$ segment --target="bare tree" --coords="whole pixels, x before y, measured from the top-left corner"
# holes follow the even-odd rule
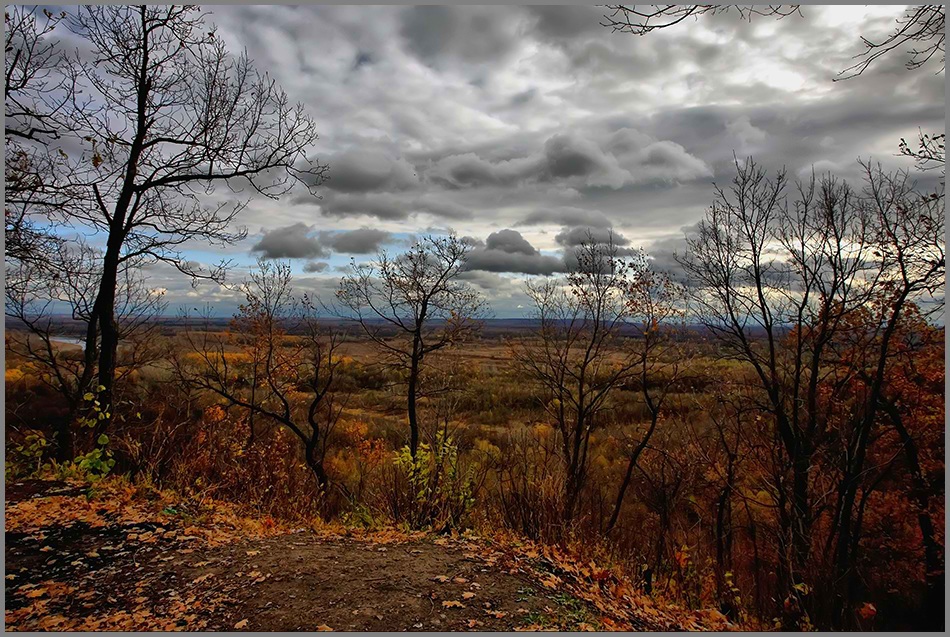
[[[474,288],[457,280],[471,246],[453,235],[444,238],[428,236],[421,239],[407,252],[396,257],[380,252],[375,263],[352,264],[350,271],[341,281],[337,297],[391,365],[407,373],[407,410],[410,432],[410,453],[414,459],[421,438],[417,409],[420,375],[431,354],[460,343],[474,335],[480,327],[480,321],[487,313],[485,302]]]
[[[588,470],[588,452],[592,433],[600,426],[616,389],[635,374],[638,359],[623,348],[624,330],[631,311],[623,295],[629,285],[628,266],[619,256],[612,242],[601,244],[590,237],[576,250],[577,264],[563,281],[556,279],[527,284],[527,292],[533,303],[538,326],[536,332],[528,337],[510,341],[512,364],[521,372],[538,383],[545,394],[542,403],[560,436],[562,459],[565,470],[563,517],[564,521],[573,521],[579,496],[584,486]]]
[[[729,5],[605,5],[611,13],[605,14],[602,26],[610,27],[614,31],[639,35],[645,35],[655,30],[673,26],[692,16],[696,18],[703,15],[714,15],[727,13],[733,11],[739,15],[741,19],[751,20],[753,16],[773,16],[780,19],[796,13],[800,14],[799,5],[751,5],[747,6]]]
[[[861,40],[865,48],[863,52],[855,56],[859,61],[839,73],[839,79],[849,79],[860,75],[879,58],[893,51],[908,45],[912,47],[906,52],[911,55],[905,66],[910,70],[918,69],[926,64],[939,52],[941,65],[938,73],[944,71],[945,31],[945,5],[913,5],[906,8],[904,14],[896,20],[897,25],[892,33],[877,43],[862,36]]]
[[[641,252],[632,263],[630,280],[623,293],[633,333],[625,345],[635,365],[635,380],[650,417],[647,429],[635,441],[631,441],[627,469],[620,486],[614,508],[605,530],[608,535],[617,523],[625,495],[641,454],[647,447],[655,431],[668,397],[688,365],[689,355],[678,338],[684,328],[683,319],[686,315],[685,290],[667,274],[651,269],[645,256]]]
[[[83,6],[65,18],[69,28],[90,51],[70,53],[56,64],[62,76],[75,79],[66,103],[51,119],[54,127],[60,122],[73,146],[49,146],[49,154],[66,156],[52,165],[53,178],[42,203],[62,222],[94,229],[107,235],[101,279],[93,309],[100,331],[98,374],[106,405],[111,401],[118,336],[115,319],[117,274],[123,262],[140,257],[167,262],[189,276],[222,280],[227,263],[205,269],[183,257],[180,246],[193,240],[226,245],[245,237],[245,229],[230,227],[248,199],[210,201],[218,183],[239,194],[242,184],[261,196],[277,198],[299,182],[313,193],[328,167],[310,161],[305,153],[316,139],[315,122],[267,76],[256,71],[246,56],[232,57],[198,8],[173,6],[115,6]]]
[[[246,299],[227,336],[207,329],[196,332],[187,331],[184,336],[191,358],[177,356],[172,360],[178,377],[190,387],[211,392],[234,406],[288,429],[300,440],[307,465],[315,477],[319,493],[324,494],[331,483],[324,467],[329,442],[346,404],[334,394],[335,381],[343,360],[337,353],[343,337],[320,323],[315,302],[306,297],[299,301],[293,296],[291,271],[288,264],[272,264],[260,259],[257,270],[243,286]],[[291,326],[303,331],[301,335],[289,335],[287,331]]]
[[[16,320],[13,326],[23,331],[11,330],[8,346],[12,352],[23,357],[43,372],[37,378],[63,396],[68,408],[67,416],[58,422],[57,460],[66,461],[73,459],[75,423],[95,375],[98,334],[93,308],[101,274],[101,251],[82,243],[75,246],[61,242],[41,265],[31,260],[9,260],[6,268],[5,315]],[[116,377],[117,383],[161,355],[154,338],[158,326],[154,319],[164,311],[163,291],[150,289],[136,261],[125,262],[119,273],[117,292],[116,319],[119,336],[125,345],[120,351]],[[58,322],[54,316],[65,311],[83,327],[86,346],[81,357],[74,357],[56,344]],[[103,420],[95,429],[99,434],[107,423]]]
[[[913,159],[920,170],[925,171],[935,169],[945,169],[945,133],[930,135],[919,129],[918,136],[918,145],[915,149],[902,138],[899,146],[901,155]]]
[[[36,264],[49,263],[49,258],[57,252],[60,241],[48,228],[42,228],[35,223],[34,216],[40,216],[47,225],[50,220],[48,191],[56,163],[64,160],[60,154],[49,152],[48,144],[60,138],[61,127],[69,124],[56,118],[67,107],[74,80],[70,75],[62,73],[62,54],[49,36],[66,16],[65,12],[55,15],[44,9],[42,19],[24,7],[12,6],[5,13],[5,255],[7,259],[31,260]]]
[[[865,456],[877,419],[894,327],[908,301],[928,297],[942,298],[944,264],[943,213],[937,198],[916,194],[906,172],[888,176],[880,168],[865,164],[866,187],[861,193],[831,176],[797,185],[796,201],[789,205],[784,172],[772,180],[750,160],[737,166],[737,174],[729,191],[716,187],[717,199],[693,236],[687,237],[688,253],[679,260],[692,279],[691,298],[697,306],[697,315],[727,356],[747,362],[754,371],[765,399],[761,407],[773,417],[775,435],[781,449],[774,488],[780,501],[781,537],[787,538],[788,559],[779,561],[786,592],[793,595],[808,573],[808,560],[813,547],[812,526],[820,514],[833,509],[838,545],[836,582],[845,581],[854,565],[846,551],[854,536],[855,497],[866,476]],[[859,368],[873,370],[873,380],[848,426],[834,425],[843,436],[837,449],[829,450],[834,406],[853,400],[850,383]],[[813,489],[818,455],[835,452],[846,458],[840,470],[837,503],[827,489]],[[886,308],[879,321],[856,332],[848,319],[862,308],[880,303]],[[865,356],[846,359],[835,356],[835,343],[844,337],[860,338]],[[837,600],[847,608],[849,600],[842,594]]]
[[[909,6],[898,20],[893,32],[880,42],[874,42],[862,36],[861,40],[865,50],[854,57],[860,60],[839,73],[837,80],[849,79],[860,75],[878,59],[897,49],[910,45],[910,58],[906,64],[908,69],[917,69],[927,64],[936,54],[940,54],[941,67],[938,73],[943,71],[945,43],[945,7],[941,5]],[[794,14],[802,15],[799,5],[607,5],[609,13],[604,15],[602,25],[618,32],[645,35],[655,30],[672,27],[691,17],[722,14],[734,11],[741,19],[750,20],[755,16],[781,19]]]
[[[62,73],[62,53],[49,37],[59,23],[67,17],[65,11],[56,15],[43,8],[41,19],[31,10],[21,6],[12,6],[5,13],[5,137],[42,142],[58,138],[63,124],[56,116],[68,106],[71,91],[70,76]]]

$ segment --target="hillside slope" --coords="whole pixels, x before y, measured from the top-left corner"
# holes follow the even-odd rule
[[[631,630],[727,629],[719,613],[678,611],[639,597],[613,575],[592,565],[576,565],[555,550],[464,536],[443,537],[386,530],[368,533],[345,529],[286,529],[268,518],[250,519],[235,514],[229,506],[206,501],[200,513],[169,499],[169,494],[112,481],[93,488],[63,482],[34,480],[6,485],[6,630],[411,630],[622,629]]]

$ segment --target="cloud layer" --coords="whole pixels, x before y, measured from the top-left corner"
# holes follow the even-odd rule
[[[892,28],[900,7],[802,7],[803,17],[745,22],[730,14],[693,20],[640,38],[601,28],[603,9],[589,6],[505,7],[214,6],[212,19],[231,51],[244,51],[316,118],[321,137],[312,154],[331,167],[319,200],[296,192],[278,202],[254,200],[240,222],[259,230],[231,252],[213,255],[206,246],[194,246],[196,261],[224,256],[248,265],[256,256],[293,260],[297,273],[315,289],[329,289],[351,257],[365,261],[381,247],[398,251],[411,237],[432,228],[455,231],[474,245],[466,276],[489,296],[497,316],[520,315],[518,287],[525,276],[563,273],[572,250],[588,232],[629,251],[643,246],[660,263],[670,264],[685,228],[696,223],[712,200],[712,184],[730,181],[735,157],[753,155],[761,165],[796,175],[831,169],[854,179],[857,157],[877,159],[890,166],[910,166],[894,156],[900,137],[914,138],[918,129],[943,131],[945,79],[929,70],[907,71],[900,50],[880,60],[858,79],[831,83],[861,49],[859,35],[878,39]],[[178,287],[167,285],[173,305]]]

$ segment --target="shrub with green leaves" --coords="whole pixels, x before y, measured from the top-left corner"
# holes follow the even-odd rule
[[[14,480],[35,477],[40,474],[51,469],[51,464],[43,460],[49,446],[49,442],[41,432],[31,430],[27,432],[22,442],[8,447],[6,459],[5,476],[7,480]]]
[[[397,452],[394,461],[395,467],[405,477],[408,488],[408,497],[404,505],[394,512],[396,517],[411,527],[420,529],[431,528],[442,529],[459,527],[465,515],[474,505],[474,465],[465,470],[460,467],[458,446],[451,437],[440,431],[433,446],[426,443],[420,445],[415,458],[411,455],[409,447],[405,446]]]

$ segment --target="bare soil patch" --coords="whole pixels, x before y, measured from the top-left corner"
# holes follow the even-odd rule
[[[167,507],[159,513],[146,515],[138,509],[90,501],[81,487],[50,481],[27,481],[7,485],[6,576],[6,630],[361,630],[384,631],[419,630],[509,630],[527,627],[600,628],[599,614],[590,603],[543,585],[486,541],[467,538],[380,533],[373,535],[329,535],[301,530],[247,539],[222,529],[221,546],[182,511]],[[56,513],[73,508],[83,513],[71,520]]]

